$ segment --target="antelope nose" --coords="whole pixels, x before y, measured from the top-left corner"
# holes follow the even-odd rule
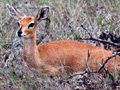
[[[19,31],[17,33],[19,37],[21,37],[22,31],[21,32],[22,26]]]

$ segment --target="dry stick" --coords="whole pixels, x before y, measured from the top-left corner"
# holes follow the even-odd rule
[[[88,73],[86,69],[84,72],[80,73],[74,74],[68,77],[66,80],[74,77],[78,75],[83,75],[87,73]]]
[[[85,71],[81,73],[75,74],[72,75],[67,78],[68,79],[69,79],[78,75],[83,75],[87,73],[96,73],[96,71],[90,71],[90,67],[89,67],[88,63],[87,63],[90,57],[90,53],[88,49],[88,53],[87,62],[85,61],[87,67]],[[88,71],[87,69],[88,67]]]
[[[88,73],[87,68],[84,72],[76,74],[74,74],[68,77],[67,79],[69,79],[75,76],[79,75],[83,75],[87,73]],[[90,57],[90,53],[88,49],[88,55],[87,60],[85,60],[86,65],[88,68],[89,70],[89,67],[87,63]]]
[[[105,64],[112,58],[119,54],[119,52],[114,54],[113,54],[105,60],[101,67],[96,71],[99,72],[100,72],[103,67],[104,69]]]
[[[92,35],[86,28],[85,29],[83,25],[80,26],[90,35],[91,38],[92,36]]]
[[[108,74],[109,74],[109,78],[110,77],[112,81],[112,86],[113,84],[114,88],[118,85],[118,81],[117,83],[113,76],[109,71],[108,69],[107,71],[107,69],[103,67],[104,71]],[[102,68],[102,65],[98,62],[101,66]]]
[[[115,80],[112,74],[105,68],[104,67],[107,62],[112,58],[119,54],[120,54],[120,52],[118,52],[114,54],[107,58],[101,66],[97,71],[98,72],[100,72],[103,67],[106,73],[108,73],[112,81],[113,86],[116,87],[118,84]]]
[[[68,77],[66,80],[74,77],[79,75],[83,75],[87,73],[97,73],[97,71],[90,71],[88,72],[87,68],[85,71],[80,73],[74,74]]]
[[[113,42],[100,39],[97,38],[97,39],[93,37],[89,37],[91,38],[79,38],[82,40],[90,40],[99,41],[100,42],[109,44],[115,46],[120,47],[120,44],[114,43]]]
[[[112,86],[113,84],[114,88],[118,85],[119,85],[117,81],[115,80],[113,76],[108,70],[104,68],[105,72],[108,73],[112,81]]]
[[[93,36],[82,24],[81,27],[86,31],[87,31],[90,36],[90,38],[79,38],[82,40],[90,40],[99,41],[100,42],[109,44],[115,46],[120,47],[120,44],[114,43],[110,41],[103,40],[98,38],[97,39],[93,37]]]
[[[87,63],[90,57],[90,51],[88,49],[88,52]]]
[[[87,68],[85,69],[90,72],[91,70],[90,67],[89,68],[88,62],[90,57],[90,51],[88,50],[88,57],[87,57],[87,61],[85,61],[86,65]],[[88,69],[88,70],[87,69]]]

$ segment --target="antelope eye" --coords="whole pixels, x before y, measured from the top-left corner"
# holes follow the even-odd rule
[[[34,23],[30,23],[28,26],[28,28],[34,27]]]
[[[20,27],[20,23],[18,21],[17,23],[18,27]]]

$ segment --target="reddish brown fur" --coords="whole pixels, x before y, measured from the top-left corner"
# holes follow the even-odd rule
[[[90,52],[90,58],[88,62],[88,66],[93,70],[99,69],[97,68],[101,66],[98,64],[97,64],[98,62],[101,63],[104,61],[101,61],[107,59],[108,56],[112,55],[112,52],[110,51],[104,50],[100,48],[92,46],[93,45],[83,43],[71,40],[64,40],[52,42],[41,45],[37,45],[39,46],[33,48],[32,44],[36,45],[36,43],[33,39],[33,37],[32,37],[30,38],[29,38],[31,42],[26,46],[28,47],[32,47],[29,49],[25,49],[24,47],[24,51],[28,52],[32,52],[32,54],[30,55],[26,55],[28,54],[24,52],[24,56],[25,54],[29,59],[25,59],[25,61],[29,62],[29,64],[39,70],[43,73],[49,73],[51,75],[55,74],[59,74],[63,69],[68,73],[71,73],[80,72],[85,70],[87,66],[86,67],[86,62],[88,55],[88,49]],[[112,59],[107,63],[106,67],[112,72],[115,70],[115,66]],[[116,59],[118,63],[119,61],[120,63],[120,58],[118,55]],[[36,52],[37,55],[35,56],[38,58],[31,57],[34,55],[33,52]],[[35,59],[30,59],[32,58],[34,58]],[[64,65],[64,69],[63,67]],[[28,39],[27,40],[28,42]],[[25,46],[25,43],[24,44]]]
[[[90,52],[90,57],[88,62],[88,66],[89,66],[91,70],[96,70],[101,66],[97,63],[102,63],[108,56],[112,55],[112,52],[107,50],[104,50],[100,48],[93,46],[89,44],[86,44],[84,43],[71,40],[64,40],[52,42],[41,45],[36,46],[36,26],[32,29],[34,30],[24,29],[31,21],[32,21],[36,22],[34,16],[33,18],[32,16],[30,20],[29,18],[31,17],[26,17],[24,19],[20,20],[20,24],[23,26],[23,30],[24,34],[28,35],[30,36],[24,37],[23,43],[24,45],[23,51],[24,49],[24,60],[30,65],[38,70],[43,73],[47,73],[51,75],[57,74],[56,75],[60,74],[61,71],[64,70],[67,72],[65,73],[71,73],[80,72],[85,70],[87,66],[86,67],[86,62],[88,55],[88,49]],[[112,73],[115,69],[115,64],[112,59],[107,64],[106,66]],[[118,63],[120,62],[120,58],[118,55],[116,59]]]
[[[97,62],[102,63],[108,56],[112,55],[112,52],[107,50],[104,50],[100,48],[87,44],[84,43],[71,40],[65,40],[52,42],[41,45],[36,46],[36,36],[37,20],[39,20],[40,21],[45,19],[47,15],[46,15],[48,11],[48,8],[43,8],[38,14],[36,17],[30,17],[32,16],[24,17],[19,21],[20,25],[21,28],[22,26],[22,35],[24,36],[23,41],[23,50],[24,60],[31,66],[43,73],[47,73],[51,75],[55,75],[53,74],[59,75],[64,69],[69,75],[69,73],[73,73],[80,72],[85,70],[87,66],[86,64],[86,62],[92,71],[93,70],[99,69],[97,68],[101,66]],[[114,58],[107,63],[106,66],[111,72],[115,72],[113,71],[119,67],[114,68],[116,67],[114,66],[118,66],[120,62],[120,58],[118,55],[116,58],[116,63],[114,63]],[[35,26],[31,29],[30,29],[27,27],[31,21],[34,21]],[[88,49],[90,52],[90,57],[88,61],[88,62],[86,61],[88,56]]]
[[[29,17],[23,17],[19,22],[22,27],[22,32],[26,35],[32,34],[36,33],[36,30],[33,29],[36,29],[37,23],[35,17],[27,16]],[[35,23],[35,27],[31,30],[30,31],[27,27],[26,29],[27,25],[32,21],[36,22]]]
[[[104,50],[100,48],[92,46],[92,45],[70,40],[61,40],[63,41],[58,41],[52,42],[37,46],[39,53],[39,55],[42,61],[46,63],[46,67],[47,66],[51,65],[50,66],[56,69],[60,67],[62,66],[60,65],[62,65],[66,67],[66,66],[70,66],[72,68],[65,68],[65,69],[68,73],[73,72],[71,73],[76,72],[84,71],[86,68],[86,62],[88,55],[88,49],[90,52],[90,58],[88,62],[88,67],[89,65],[91,69],[94,70],[99,69],[97,68],[101,66],[100,65],[96,65],[97,62],[101,63],[106,59],[107,59],[108,56],[112,55],[112,52],[110,51]],[[106,66],[110,71],[114,71],[115,69],[114,65],[113,60],[110,60]],[[120,58],[118,55],[116,61],[119,62],[120,62]],[[37,62],[39,62],[38,60]]]

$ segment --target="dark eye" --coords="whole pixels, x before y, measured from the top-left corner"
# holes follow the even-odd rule
[[[18,27],[20,27],[20,23],[18,21],[17,23]]]
[[[35,26],[34,25],[34,23],[30,23],[28,26],[28,28]]]

